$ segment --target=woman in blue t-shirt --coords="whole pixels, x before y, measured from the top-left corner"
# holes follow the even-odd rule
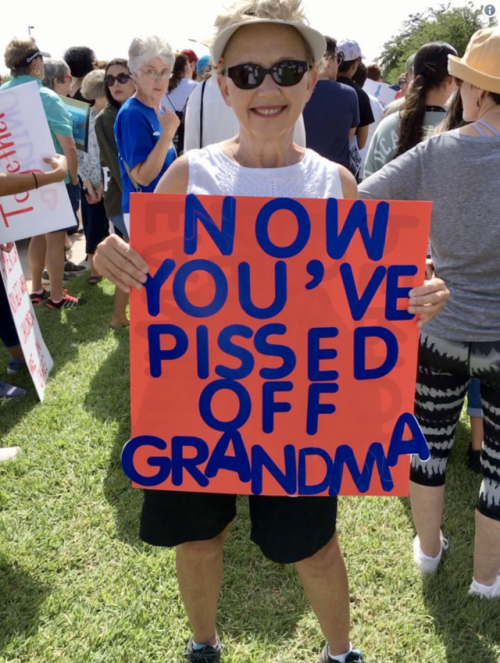
[[[123,104],[119,111],[115,125],[115,134],[119,155],[119,161],[122,183],[122,207],[125,218],[128,219],[130,194],[134,192],[153,192],[159,180],[176,157],[172,142],[179,123],[178,117],[172,112],[160,106],[160,102],[167,89],[175,57],[170,45],[159,36],[133,39],[129,49],[129,67],[136,85],[136,93]]]

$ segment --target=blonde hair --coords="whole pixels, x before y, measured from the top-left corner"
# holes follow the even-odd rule
[[[90,101],[92,101],[106,96],[106,87],[104,82],[105,72],[103,69],[96,69],[85,76],[82,82],[81,88],[81,92],[84,98]]]
[[[7,45],[4,55],[5,65],[11,72],[14,75],[29,73],[31,67],[31,63],[24,63],[23,61],[36,47],[34,37],[22,38],[15,37]]]
[[[218,33],[230,26],[247,20],[250,21],[255,18],[262,18],[307,23],[307,20],[302,5],[302,0],[240,0],[227,7],[217,18],[214,25]]]
[[[225,29],[233,25],[247,21],[251,22],[254,18],[271,19],[301,23],[309,26],[302,4],[302,0],[238,0],[219,14],[215,21],[214,26],[216,30],[216,35]],[[301,35],[306,51],[308,61],[314,63],[314,55],[311,47]]]

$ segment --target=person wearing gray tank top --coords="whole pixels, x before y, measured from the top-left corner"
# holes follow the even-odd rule
[[[448,544],[440,530],[443,512],[446,464],[453,445],[455,432],[470,378],[480,378],[484,415],[484,440],[481,461],[483,479],[477,503],[474,570],[469,593],[489,598],[500,598],[500,207],[500,28],[479,30],[472,38],[463,59],[449,56],[449,72],[456,78],[463,104],[463,117],[470,125],[429,138],[363,182],[359,189],[361,198],[400,200],[429,200],[433,202],[430,244],[435,271],[449,286],[452,296],[441,316],[432,320],[421,335],[415,412],[431,449],[431,459],[425,464],[415,456],[412,461],[410,496],[417,535],[414,542],[414,558],[423,574],[434,573]]]
[[[284,11],[282,18],[267,13],[266,3],[246,2],[232,8],[234,15],[221,17],[218,35],[211,47],[222,95],[238,117],[239,131],[237,137],[199,151],[194,150],[175,161],[157,188],[157,192],[265,196],[357,198],[356,182],[348,170],[294,144],[293,137],[294,126],[311,94],[317,78],[317,63],[327,50],[324,36],[306,25],[302,11],[296,0],[282,0],[274,11]],[[252,524],[252,539],[269,559],[281,563],[294,563],[327,642],[321,657],[322,663],[361,663],[364,659],[361,651],[351,648],[349,636],[349,596],[346,572],[336,533],[336,497],[275,497],[251,495],[249,499]],[[178,578],[183,600],[193,631],[186,653],[188,663],[207,661],[217,663],[220,658],[220,643],[216,631],[217,604],[221,587],[223,543],[236,512],[236,495],[145,490],[140,538],[155,545],[176,546]],[[115,238],[101,244],[96,259],[102,273],[126,290],[142,287],[149,269],[142,257]],[[442,280],[434,279],[414,290],[421,298],[410,311],[432,317],[444,307],[448,292]]]

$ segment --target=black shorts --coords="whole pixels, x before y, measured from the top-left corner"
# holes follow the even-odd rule
[[[337,497],[287,497],[249,496],[251,524],[251,540],[259,546],[266,557],[277,563],[294,563],[309,558],[325,546],[334,535],[336,527]],[[236,495],[149,490],[144,490],[144,500],[141,519],[140,536],[143,541],[156,546],[172,547],[188,542],[209,540],[221,534],[236,516]]]

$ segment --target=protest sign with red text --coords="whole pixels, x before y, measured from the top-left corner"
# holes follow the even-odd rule
[[[0,173],[12,174],[19,173],[37,173],[50,170],[50,166],[42,160],[55,155],[55,148],[52,139],[36,82],[30,82],[0,92]],[[66,228],[74,222],[74,215],[64,182],[60,182],[19,194],[0,197],[0,243],[10,242]]]
[[[53,365],[53,361],[44,342],[33,308],[28,292],[27,287],[18,253],[15,244],[10,252],[0,251],[0,272],[5,288],[22,350],[35,387],[41,401],[43,401],[46,383],[50,371]]]

